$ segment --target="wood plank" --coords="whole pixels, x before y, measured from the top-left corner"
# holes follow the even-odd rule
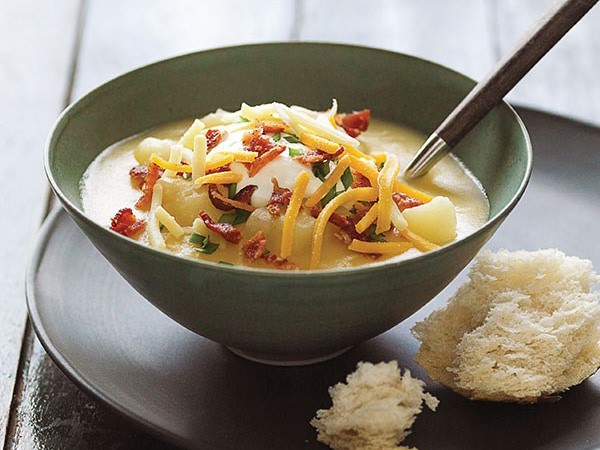
[[[549,110],[553,112],[600,124],[600,84],[599,80],[600,66],[600,37],[597,32],[600,27],[600,8],[596,7],[571,30],[520,83],[508,97],[509,101],[522,105]],[[495,0],[498,13],[497,17],[498,45],[500,52],[506,53],[547,8],[552,4],[552,0],[541,0],[524,2],[517,0]]]
[[[0,167],[0,191],[11,195],[3,195],[3,205],[12,215],[4,224],[5,238],[0,241],[0,260],[2,264],[2,297],[0,301],[0,387],[0,448],[5,440],[10,408],[26,319],[26,309],[23,283],[26,263],[47,197],[47,188],[42,166],[42,151],[48,130],[63,106],[79,4],[78,0],[70,0],[56,3],[15,0],[4,0],[0,17],[0,58],[3,62],[3,69],[0,73],[0,144],[3,150],[3,163]]]
[[[483,76],[495,59],[492,34],[490,28],[492,10],[490,2],[485,0],[458,0],[451,2],[442,2],[431,0],[425,0],[417,2],[409,0],[380,0],[369,2],[361,0],[346,0],[342,2],[325,2],[318,0],[304,0],[301,7],[301,21],[297,36],[302,40],[312,40],[350,43],[378,47],[411,54],[438,62],[476,78]]]
[[[25,391],[19,411],[19,425],[17,434],[8,442],[7,449],[95,449],[118,448],[122,450],[146,449],[151,450],[170,450],[172,447],[152,437],[89,397],[75,386],[54,364],[36,339],[34,343],[28,373],[28,387]]]
[[[99,84],[124,72],[153,61],[180,54],[222,46],[290,39],[294,14],[294,0],[275,2],[268,0],[256,0],[251,2],[239,0],[200,2],[196,0],[154,1],[150,4],[143,0],[132,0],[125,2],[117,0],[91,0],[89,7],[89,21],[85,32],[78,76],[75,85],[75,98]]]

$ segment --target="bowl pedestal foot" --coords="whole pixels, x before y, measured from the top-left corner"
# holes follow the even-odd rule
[[[352,346],[346,347],[331,353],[326,354],[318,353],[320,354],[284,355],[278,355],[256,352],[242,350],[226,346],[226,348],[236,355],[248,360],[262,364],[278,366],[299,366],[315,364],[329,360],[341,355],[351,349]]]

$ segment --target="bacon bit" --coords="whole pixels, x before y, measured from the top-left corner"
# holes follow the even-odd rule
[[[353,239],[363,240],[367,240],[367,237],[365,233],[358,233],[355,228],[355,223],[361,219],[356,220],[355,217],[350,218],[334,212],[330,217],[328,221],[340,228],[334,235],[349,246]],[[317,218],[323,208],[318,204],[311,209],[310,213],[313,218]]]
[[[353,181],[351,185],[351,188],[367,187],[371,187],[371,184],[368,178],[366,177],[361,173],[352,169],[351,169],[353,177]]]
[[[208,195],[211,202],[217,209],[224,211],[230,211],[234,209],[234,207],[227,203],[223,201],[223,196],[219,190],[218,185],[214,184],[208,184]]]
[[[157,164],[151,163],[148,168],[148,173],[144,181],[144,184],[142,190],[143,194],[142,195],[135,205],[135,207],[141,210],[148,210],[151,203],[154,186],[164,171],[160,168]]]
[[[424,203],[419,200],[409,196],[403,193],[396,193],[398,192],[392,194],[392,198],[398,207],[401,212],[407,209],[422,205]]]
[[[214,222],[210,216],[204,211],[200,211],[199,214],[200,217],[203,221],[208,229],[222,236],[226,240],[232,243],[237,244],[242,240],[242,235],[240,231],[231,224],[227,223],[222,223]]]
[[[334,154],[330,154],[317,149],[318,150],[311,150],[302,155],[295,157],[294,159],[302,164],[311,166],[314,164],[330,160],[334,158],[339,156],[345,149],[341,146]]]
[[[207,151],[207,153],[211,151],[214,147],[218,145],[222,139],[223,135],[224,134],[220,131],[216,129],[210,129],[206,131]]]
[[[277,269],[284,270],[295,270],[299,267],[294,263],[288,260],[289,259],[284,259],[272,253],[267,254],[269,255],[263,255],[262,258],[269,264],[274,265]]]
[[[253,177],[255,175],[268,163],[274,159],[286,149],[286,147],[281,145],[277,145],[272,148],[258,157],[249,165],[248,169],[249,177]]]
[[[281,188],[278,183],[277,179],[274,176],[271,180],[274,186],[272,195],[267,206],[267,209],[272,216],[277,217],[281,216],[284,210],[289,204],[292,194],[292,190],[285,188]]]
[[[140,164],[135,166],[130,169],[129,174],[132,180],[138,184],[138,189],[142,189],[142,187],[148,174],[148,166]]]
[[[238,192],[235,194],[234,199],[236,201],[250,205],[251,203],[251,197],[258,187],[257,185],[247,185]]]
[[[275,133],[282,132],[284,131],[286,127],[285,125],[278,122],[272,121],[267,121],[269,120],[265,121],[261,121],[259,125],[262,129],[263,133],[267,133],[271,134]]]
[[[268,152],[276,145],[269,136],[263,135],[263,129],[259,127],[250,132],[245,134],[242,140],[243,145],[245,150],[250,151],[257,152],[259,157],[263,154]]]
[[[229,164],[227,165],[221,166],[213,169],[207,170],[206,172],[207,176],[209,174],[224,172],[230,171],[231,169]]]
[[[242,247],[243,252],[246,258],[252,260],[256,260],[263,256],[266,249],[266,237],[262,231],[258,231],[250,240],[245,243]]]
[[[124,208],[119,210],[115,216],[111,220],[110,229],[125,236],[131,237],[145,229],[146,225],[146,220],[137,220],[136,216],[133,213],[132,209],[128,208]]]
[[[370,119],[370,110],[366,109],[361,111],[356,111],[350,114],[337,114],[334,119],[337,125],[343,128],[350,137],[357,137],[363,132],[367,130]]]

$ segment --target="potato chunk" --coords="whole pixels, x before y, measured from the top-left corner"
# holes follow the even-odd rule
[[[436,244],[441,245],[448,243],[456,238],[456,211],[452,202],[446,197],[437,196],[429,202],[422,205],[404,210],[403,215],[408,223],[408,228],[424,238]]]

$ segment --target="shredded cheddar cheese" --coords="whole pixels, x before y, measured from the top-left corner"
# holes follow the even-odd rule
[[[376,254],[400,254],[405,252],[414,246],[411,242],[367,242],[354,239],[348,248],[348,249],[359,253]]]
[[[391,221],[395,228],[400,232],[404,230],[408,227],[408,223],[399,209],[396,203],[392,201],[391,216]]]
[[[402,237],[413,243],[416,248],[422,252],[425,252],[437,249],[441,247],[431,242],[426,239],[407,229],[404,230],[399,233]]]
[[[207,140],[205,134],[198,134],[194,139],[194,149],[191,160],[192,174],[192,180],[195,181],[201,176],[205,175],[205,164],[207,152]]]
[[[362,158],[366,159],[370,161],[375,161],[375,159],[370,155],[368,155],[359,150],[353,146],[349,145],[344,145],[344,155],[349,155],[353,156],[357,158]]]
[[[228,171],[230,172],[219,172],[206,175],[198,178],[195,183],[199,185],[208,184],[226,184],[239,183],[243,178],[243,174],[239,173]]]
[[[362,233],[367,230],[367,228],[373,224],[377,218],[379,207],[380,206],[376,203],[371,206],[368,212],[364,215],[358,223],[356,223],[355,228],[358,233]]]
[[[153,154],[150,159],[151,162],[156,164],[160,167],[169,171],[173,173],[181,172],[188,173],[192,173],[192,167],[188,165],[180,164],[176,164],[166,160],[159,156],[155,154]]]
[[[378,168],[383,164],[384,164],[387,158],[387,154],[384,152],[375,152],[370,155],[374,158],[374,162],[375,162]]]
[[[367,201],[376,201],[378,194],[378,189],[371,187],[364,187],[349,190],[341,194],[329,202],[321,212],[315,221],[312,239],[312,246],[310,268],[315,269],[319,267],[321,255],[322,244],[325,227],[329,219],[335,210],[341,206],[347,203],[360,200]]]
[[[376,168],[372,164],[366,160],[362,158],[357,157],[353,155],[350,155],[350,166],[356,171],[360,173],[366,177],[370,182],[372,187],[378,187],[378,172]]]
[[[296,221],[310,178],[309,174],[305,171],[301,171],[296,178],[292,194],[284,219],[281,244],[280,257],[284,259],[288,258],[291,254],[293,249],[293,243]]]
[[[183,154],[183,148],[180,144],[176,144],[171,146],[170,154],[168,162],[175,165],[181,165]],[[168,177],[175,177],[177,173],[177,170],[172,170],[168,169],[164,172],[163,176]]]
[[[220,153],[212,153],[213,157],[207,157],[205,163],[205,171],[210,171],[229,164],[234,161],[234,156],[230,154]]]
[[[223,154],[232,155],[235,162],[249,163],[253,162],[258,156],[258,152],[241,150],[227,150],[222,152]]]
[[[394,191],[403,193],[407,195],[423,202],[423,203],[427,203],[431,201],[433,197],[417,189],[411,187],[396,180],[394,187]]]
[[[162,206],[158,206],[155,211],[154,214],[159,223],[163,224],[172,235],[176,238],[180,238],[184,233],[183,229],[177,222],[174,217],[167,212]]]
[[[195,119],[191,126],[185,132],[180,139],[178,143],[183,146],[189,149],[194,149],[194,141],[195,137],[205,129],[205,125],[200,119]]]
[[[311,133],[302,133],[299,137],[301,142],[312,150],[319,150],[331,154],[335,154],[339,150],[341,146],[336,143]]]
[[[310,208],[316,205],[337,183],[341,178],[344,172],[350,165],[350,158],[346,156],[339,160],[333,172],[329,176],[319,187],[313,194],[306,202],[306,206]]]
[[[150,212],[148,217],[147,232],[150,245],[154,248],[165,249],[166,245],[163,237],[160,231],[160,225],[155,215],[156,209],[162,205],[163,189],[161,184],[157,183],[154,187],[151,201]]]
[[[396,156],[390,154],[386,159],[386,161],[381,171],[378,176],[379,192],[379,208],[376,229],[376,233],[382,233],[388,230],[391,225],[392,205],[393,201],[392,196],[394,188],[394,184],[399,172],[400,168],[399,162]]]

